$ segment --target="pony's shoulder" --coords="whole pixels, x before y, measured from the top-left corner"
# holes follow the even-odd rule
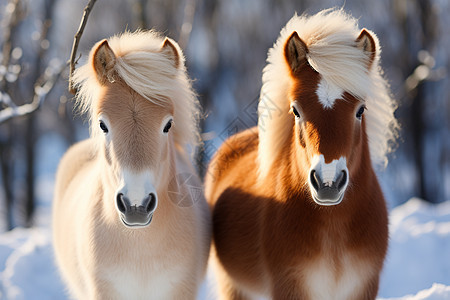
[[[90,138],[76,143],[70,147],[63,157],[62,161],[66,160],[70,160],[72,165],[76,162],[74,161],[78,162],[78,165],[94,159],[96,155],[97,144],[94,138]]]
[[[75,144],[69,148],[62,158],[59,165],[56,177],[58,184],[55,185],[63,192],[69,184],[72,178],[82,169],[86,166],[86,164],[94,160],[96,156],[96,152],[97,146],[94,140],[90,138]]]
[[[233,174],[231,181],[240,179],[238,175],[242,170],[241,168],[245,166],[245,172],[251,171],[251,169],[256,170],[256,157],[259,140],[257,127],[253,127],[238,133],[226,139],[211,160],[205,178],[205,195],[209,203],[213,203],[215,201],[214,196],[219,194],[220,188],[216,186],[218,182],[229,174]],[[247,165],[252,165],[251,167],[247,167]],[[252,153],[254,157],[252,158]]]
[[[257,150],[259,140],[258,135],[258,131],[257,127],[253,127],[233,135],[225,140],[211,161],[223,161],[229,163],[241,157],[250,152]]]
[[[205,181],[207,187],[212,185],[207,182],[214,182],[232,170],[238,161],[242,161],[243,157],[252,153],[255,154],[255,159],[258,148],[258,131],[257,127],[253,127],[233,135],[224,141],[211,160],[209,164],[208,171],[206,174]],[[209,190],[205,190],[206,194],[209,194]]]

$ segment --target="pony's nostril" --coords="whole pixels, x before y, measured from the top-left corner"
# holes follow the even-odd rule
[[[318,176],[315,170],[312,170],[310,174],[310,181],[313,187],[316,191],[319,190],[320,184],[320,178],[318,178]]]
[[[339,191],[344,187],[347,181],[347,172],[343,170],[336,180],[335,183]]]
[[[126,211],[126,204],[122,193],[118,193],[120,194],[117,194],[117,199],[116,197],[117,205],[117,206],[120,212],[125,213]]]
[[[153,212],[156,209],[157,201],[156,197],[154,193],[150,193],[148,197],[148,202],[146,206],[146,212],[149,213]]]

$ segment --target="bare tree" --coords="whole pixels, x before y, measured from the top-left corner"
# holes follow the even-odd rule
[[[23,16],[23,11],[21,5],[20,0],[12,0],[7,5],[5,10],[2,24],[3,30],[2,63],[2,69],[3,71],[0,78],[0,97],[2,108],[13,106],[14,105],[9,95],[10,85],[7,76],[13,77],[17,75],[14,68],[10,68],[11,57],[13,46],[13,40],[17,26]],[[5,205],[5,217],[7,229],[11,229],[13,225],[11,213],[13,197],[14,197],[12,187],[12,173],[10,161],[11,161],[13,132],[11,124],[7,124],[1,129],[0,151],[2,180]],[[13,71],[12,74],[7,72]]]
[[[402,101],[405,107],[401,108],[404,113],[403,133],[406,145],[403,151],[410,152],[413,158],[413,163],[417,172],[417,187],[416,195],[431,202],[439,202],[445,199],[444,183],[439,178],[444,178],[444,162],[439,159],[444,156],[445,150],[444,142],[439,145],[430,145],[431,136],[441,134],[445,129],[435,120],[445,119],[445,109],[441,111],[436,111],[434,120],[427,117],[430,113],[432,107],[446,100],[434,99],[434,87],[443,83],[442,79],[445,77],[445,70],[435,67],[436,61],[434,57],[440,36],[439,16],[431,0],[418,0],[406,2],[409,7],[404,6],[398,11],[397,16],[403,32],[402,52],[403,54],[400,58],[402,68],[406,78],[400,97],[407,99]]]
[[[45,101],[63,72],[66,66],[63,64],[47,66],[42,63],[49,47],[48,34],[51,26],[54,10],[55,0],[45,0],[44,14],[38,41],[39,48],[31,64],[32,68],[28,75],[31,82],[31,101],[22,101],[24,93],[16,81],[19,77],[22,69],[18,63],[13,62],[11,58],[18,60],[21,56],[22,51],[20,47],[13,46],[18,42],[13,39],[14,33],[20,25],[20,21],[25,18],[23,3],[19,0],[11,0],[8,5],[6,20],[4,27],[3,59],[2,64],[7,72],[0,82],[0,92],[3,107],[0,113],[0,124],[6,137],[6,143],[2,143],[0,147],[3,187],[5,198],[6,227],[10,229],[14,226],[12,218],[12,211],[13,200],[17,198],[12,189],[14,178],[12,170],[15,160],[11,157],[18,127],[10,121],[19,117],[25,117],[24,135],[25,151],[25,188],[24,198],[21,202],[22,206],[20,210],[23,215],[25,226],[31,226],[35,203],[35,146],[37,137],[36,130],[37,126],[35,114]],[[8,80],[8,76],[13,79]]]

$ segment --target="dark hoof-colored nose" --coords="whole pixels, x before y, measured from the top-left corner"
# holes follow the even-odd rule
[[[156,196],[152,193],[151,193],[143,200],[143,204],[142,205],[147,213],[153,213],[155,210],[157,205],[157,201]]]
[[[322,179],[316,171],[312,170],[310,173],[310,180],[311,184],[315,191],[315,196],[316,200],[320,202],[324,201],[329,202],[334,202],[338,201],[341,196],[342,198],[342,192],[347,183],[348,177],[347,172],[344,170],[339,174],[333,182],[329,183],[324,183]]]
[[[327,187],[335,189],[340,192],[344,187],[347,181],[347,172],[343,170],[331,184],[329,183],[325,183],[323,182],[321,177],[319,176],[315,170],[312,170],[310,174],[310,180],[312,185],[316,191],[318,191],[322,189]]]
[[[132,205],[129,199],[121,193],[119,193],[116,198],[117,206],[118,209],[121,214],[121,218],[124,224],[130,227],[137,226],[145,226],[149,225],[152,219],[155,210],[157,206],[157,199],[155,195],[151,193],[144,199],[140,205],[134,204]]]

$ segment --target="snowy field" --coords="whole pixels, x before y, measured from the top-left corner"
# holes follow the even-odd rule
[[[418,199],[412,199],[406,203],[392,210],[390,216],[390,228],[391,238],[389,251],[381,281],[379,295],[380,299],[390,299],[439,300],[450,299],[450,201],[434,206]],[[51,233],[47,222],[44,217],[40,222],[40,226],[30,229],[17,229],[0,235],[0,299],[67,299],[64,289],[53,262],[51,242]],[[214,299],[210,283],[206,281],[201,290],[199,299]],[[48,207],[42,206],[41,213],[45,211],[49,211]]]

